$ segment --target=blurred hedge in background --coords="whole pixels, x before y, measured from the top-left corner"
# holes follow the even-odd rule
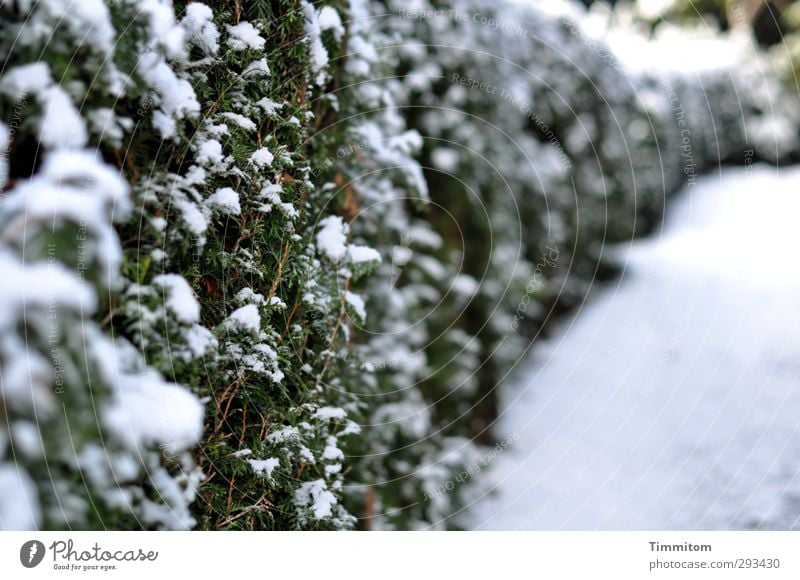
[[[705,169],[754,149],[769,160],[795,143],[796,131],[785,133],[778,149],[765,102],[776,88],[750,82],[749,69],[708,71],[700,75],[632,72],[586,35],[575,20],[511,2],[442,4],[363,1],[228,0],[213,4],[138,0],[68,3],[11,1],[0,6],[1,128],[0,269],[9,282],[0,287],[0,526],[5,528],[402,529],[455,526],[453,516],[479,487],[462,485],[490,453],[498,387],[553,315],[583,301],[595,281],[615,272],[608,246],[647,232],[660,220],[668,196]]]

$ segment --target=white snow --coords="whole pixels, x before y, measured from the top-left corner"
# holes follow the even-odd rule
[[[154,120],[161,130],[162,138],[168,139],[176,137],[174,119],[192,118],[198,115],[200,111],[200,106],[192,85],[185,79],[179,78],[174,70],[166,63],[161,55],[155,52],[149,52],[142,55],[138,64],[138,70],[141,75],[156,91],[159,110],[154,111]]]
[[[127,183],[121,179],[117,171],[99,161],[94,153],[81,151],[56,151],[46,157],[41,171],[6,194],[0,207],[0,221],[4,220],[9,224],[26,222],[50,222],[57,225],[67,221],[77,224],[85,224],[86,229],[98,239],[98,244],[89,247],[85,259],[98,260],[111,272],[115,272],[121,259],[121,251],[116,233],[109,218],[124,219],[131,209]],[[112,286],[117,280],[108,279],[107,283]],[[22,233],[26,230],[17,228]]]
[[[327,489],[327,485],[323,479],[320,479],[309,482],[302,483],[295,493],[295,504],[300,508],[311,508],[315,519],[320,520],[332,515],[332,510],[337,502],[336,496]]]
[[[333,407],[328,406],[318,409],[315,413],[313,417],[328,421],[334,419],[342,419],[346,418],[346,413],[344,409],[337,407]]]
[[[672,9],[675,5],[675,0],[638,0],[636,7],[638,13],[644,18],[649,20],[653,20],[665,14],[667,10]]]
[[[53,84],[49,66],[44,62],[37,62],[29,64],[18,66],[9,70],[3,75],[2,82],[0,82],[0,91],[7,95],[13,99],[18,100],[28,95],[34,95],[41,94]]]
[[[800,245],[796,217],[800,212],[800,170],[753,166],[748,169],[726,169],[721,176],[703,178],[674,202],[664,230],[651,238],[617,250],[628,268],[622,279],[593,298],[527,361],[515,382],[505,388],[497,435],[516,434],[520,440],[492,463],[491,482],[499,492],[473,505],[466,525],[482,529],[798,529],[800,433],[796,414],[800,404],[800,311],[797,307],[800,273],[796,250]]]
[[[466,274],[458,274],[453,280],[452,285],[452,289],[455,293],[465,297],[471,297],[477,292],[479,285],[476,279]]]
[[[85,122],[67,94],[63,89],[57,86],[53,86],[38,96],[45,111],[41,121],[39,139],[43,145],[52,148],[61,148],[80,147],[86,144],[88,136]]]
[[[48,305],[54,302],[61,308],[68,308],[78,311],[92,312],[96,303],[96,298],[93,292],[77,278],[73,272],[58,264],[36,263],[25,264],[8,251],[0,249],[0,270],[4,275],[4,280],[0,288],[0,330],[7,331],[16,323],[24,310],[46,309]],[[5,384],[4,389],[8,390],[11,385]]]
[[[198,46],[207,54],[212,55],[216,55],[218,51],[219,32],[216,27],[213,21],[213,14],[211,8],[204,4],[199,2],[192,2],[186,6],[186,14],[181,22],[187,33],[188,40]]]
[[[714,70],[734,70],[752,51],[752,46],[749,38],[738,36],[720,38],[708,30],[688,31],[682,28],[667,25],[659,27],[656,38],[648,38],[643,35],[634,34],[627,28],[612,29],[605,38],[615,57],[630,71],[675,71],[686,75]]]
[[[318,22],[320,31],[331,30],[338,42],[343,37],[345,30],[338,12],[332,6],[325,6],[320,9],[318,16]]]
[[[271,202],[276,204],[281,202],[280,194],[283,190],[281,184],[269,184],[261,190],[259,196],[268,200]]]
[[[190,202],[185,200],[176,200],[175,205],[180,211],[183,219],[188,229],[196,235],[201,235],[208,229],[208,221],[196,204]]]
[[[286,426],[267,435],[267,441],[274,444],[283,443],[289,441],[298,441],[300,437],[299,431],[296,427],[290,426]]]
[[[348,421],[346,425],[345,429],[339,432],[339,437],[350,435],[355,435],[361,433],[362,430],[360,425],[352,421]]]
[[[266,148],[262,147],[255,151],[250,157],[250,161],[255,165],[259,167],[270,167],[274,159],[273,154]]]
[[[166,305],[179,321],[185,324],[193,324],[199,322],[200,318],[200,304],[196,299],[190,286],[183,276],[176,274],[164,274],[154,278],[153,283],[163,287],[167,293]]]
[[[322,455],[322,459],[330,461],[344,461],[344,455],[342,451],[338,448],[336,438],[334,437],[329,437],[327,441],[326,446],[323,451]]]
[[[338,261],[344,258],[347,250],[346,242],[347,240],[347,227],[339,216],[329,216],[320,221],[320,229],[317,235],[317,246],[320,252],[333,261]]]
[[[42,438],[37,425],[29,421],[19,420],[13,423],[11,431],[12,431],[15,452],[19,452],[30,457],[38,457],[42,455],[44,450]]]
[[[276,362],[278,356],[275,350],[268,345],[263,343],[258,343],[254,348],[259,352],[265,355],[271,361]]]
[[[247,131],[253,131],[257,129],[256,124],[250,119],[240,114],[231,112],[224,112],[219,115],[231,121],[238,126],[243,129]]]
[[[305,25],[306,41],[309,48],[311,69],[316,75],[315,80],[317,85],[323,85],[327,77],[325,70],[329,61],[329,56],[321,38],[322,28],[320,23],[319,16],[313,5],[306,0],[302,0],[301,4],[303,8],[305,17]],[[330,23],[331,19],[330,15],[326,13],[326,20]]]
[[[275,468],[279,467],[280,463],[279,459],[275,458],[269,458],[265,460],[249,459],[247,461],[255,473],[262,475],[269,479],[272,479],[272,474]]]
[[[69,96],[61,86],[54,84],[48,65],[42,62],[14,67],[3,76],[0,91],[15,99],[35,98],[43,109],[43,114],[40,122],[39,139],[43,145],[51,149],[77,147],[85,145],[88,139],[86,124]]]
[[[249,22],[244,21],[234,26],[226,25],[226,28],[230,36],[227,41],[228,45],[234,50],[238,51],[247,49],[258,50],[263,50],[266,40],[261,37],[258,30]]]
[[[260,330],[261,322],[259,311],[255,304],[249,304],[235,310],[228,318],[228,323],[233,327],[240,330],[245,330],[251,332],[256,333]]]
[[[375,261],[379,262],[381,261],[381,257],[378,251],[372,248],[365,246],[350,244],[347,249],[348,254],[352,263],[362,263]]]
[[[284,215],[290,219],[295,219],[301,216],[299,212],[293,204],[289,203],[282,203],[278,205],[278,206],[281,211]]]
[[[345,295],[345,299],[347,303],[353,308],[358,318],[362,321],[366,320],[366,312],[365,305],[364,301],[362,297],[349,291],[347,291]]]
[[[214,139],[210,139],[201,143],[198,147],[197,156],[197,161],[202,164],[216,165],[222,162],[224,158],[222,152],[222,146],[220,142]]]
[[[121,117],[117,116],[113,109],[105,107],[102,107],[86,112],[86,115],[92,132],[100,136],[102,140],[107,141],[118,147],[121,146],[122,139],[126,131],[130,130],[133,127],[131,118]]]
[[[0,464],[0,530],[28,530],[37,528],[40,517],[38,501],[36,495],[36,489],[30,477],[24,472],[11,465],[5,464]]]
[[[266,301],[263,295],[255,292],[252,288],[246,287],[239,291],[236,295],[236,300],[240,303],[244,304],[247,303],[251,303],[259,305],[262,305],[266,303]]]
[[[195,358],[201,357],[210,351],[217,348],[218,342],[209,329],[199,324],[195,324],[184,333],[184,338],[191,353]]]
[[[167,220],[162,217],[153,217],[150,221],[153,228],[160,232],[164,232],[167,226]]]
[[[182,386],[164,382],[155,372],[149,371],[136,375],[119,372],[113,381],[119,387],[111,404],[107,406],[103,418],[106,428],[133,450],[137,450],[148,444],[161,444],[171,453],[176,453],[189,448],[197,443],[203,430],[204,408],[197,398]],[[108,356],[118,356],[111,351]]]
[[[263,109],[268,116],[273,117],[279,109],[283,108],[284,104],[282,103],[278,103],[264,96],[263,98],[255,102],[255,105]]]
[[[392,247],[391,255],[392,257],[392,264],[398,267],[402,267],[408,264],[414,254],[413,250],[407,246],[401,245],[396,245]]]
[[[215,138],[231,135],[227,124],[223,123],[217,124],[210,122],[205,125],[205,133],[209,136]],[[203,181],[202,177],[199,181]]]
[[[219,209],[222,213],[230,215],[241,215],[241,209],[239,197],[238,193],[229,187],[218,189],[218,190],[206,200],[206,205],[210,207]]]
[[[440,147],[435,149],[432,155],[432,161],[435,167],[445,172],[450,173],[456,172],[459,166],[460,158],[457,150],[445,147]]]
[[[47,9],[49,17],[58,22],[75,38],[81,39],[83,44],[87,45],[96,50],[106,53],[112,52],[116,36],[116,32],[111,21],[108,4],[102,0],[84,0],[80,2],[62,1],[48,2]]]
[[[256,75],[269,76],[270,70],[266,58],[262,58],[252,62],[243,70],[242,75],[243,77],[251,75]]]
[[[184,56],[185,30],[181,27],[176,25],[174,11],[169,3],[158,0],[138,0],[137,8],[140,12],[149,16],[149,31],[153,38],[157,39],[159,44],[165,48],[166,55],[171,59],[178,59]]]

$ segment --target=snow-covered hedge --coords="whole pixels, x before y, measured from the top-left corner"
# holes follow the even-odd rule
[[[577,302],[605,264],[605,245],[643,232],[659,218],[666,197],[702,167],[749,147],[736,123],[730,70],[697,79],[626,73],[569,21],[514,2],[460,2],[456,16],[424,1],[227,1],[212,3],[135,0],[19,1],[1,3],[0,144],[0,410],[0,528],[91,528],[316,529],[445,527],[463,500],[464,482],[485,464],[497,385],[556,306]],[[757,98],[738,92],[747,123],[763,121]],[[686,114],[694,166],[689,167],[676,102]],[[714,113],[703,102],[713,93]]]
[[[105,526],[186,528],[196,524],[190,508],[202,475],[190,453],[203,433],[204,406],[198,397],[159,360],[149,360],[134,331],[121,333],[125,310],[151,295],[156,319],[146,326],[178,324],[198,332],[199,308],[184,278],[163,277],[168,293],[157,292],[153,255],[131,252],[135,241],[124,237],[131,224],[142,223],[141,232],[146,235],[152,218],[143,205],[142,183],[157,177],[136,166],[135,156],[155,155],[155,151],[131,151],[132,136],[142,133],[136,123],[156,124],[169,138],[177,138],[176,122],[199,116],[200,107],[189,82],[179,73],[188,60],[183,40],[184,32],[169,7],[152,1],[121,1],[110,7],[100,0],[77,3],[47,2],[4,2],[0,10],[3,43],[0,53],[5,64],[0,83],[2,106],[2,197],[0,201],[0,310],[0,381],[4,427],[0,432],[0,522],[4,528],[89,528]],[[148,98],[155,103],[146,120],[136,112]],[[113,22],[130,27],[122,37]]]

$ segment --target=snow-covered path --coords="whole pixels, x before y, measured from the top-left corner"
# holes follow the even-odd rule
[[[663,232],[624,249],[627,274],[593,298],[524,364],[515,382],[505,389],[497,434],[518,436],[517,442],[494,460],[487,474],[496,490],[470,506],[465,524],[476,529],[800,529],[800,182],[800,169],[753,168],[724,170],[722,176],[706,177],[673,201]]]

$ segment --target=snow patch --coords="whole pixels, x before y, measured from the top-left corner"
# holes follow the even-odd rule
[[[338,261],[344,258],[347,250],[346,242],[347,240],[347,227],[339,216],[329,216],[320,221],[320,229],[317,235],[317,247],[321,253],[333,261]]]
[[[227,319],[229,325],[238,330],[243,330],[254,333],[259,333],[261,326],[261,318],[256,304],[249,304],[235,310]]]
[[[275,458],[269,458],[264,460],[252,459],[248,459],[247,461],[256,474],[265,476],[268,479],[272,480],[272,474],[275,468],[279,467],[280,463],[279,459]]]
[[[266,148],[260,148],[253,153],[250,157],[251,162],[258,167],[270,167],[274,159],[273,154]]]
[[[260,36],[259,32],[250,22],[244,21],[234,26],[226,25],[226,28],[230,36],[227,41],[228,46],[234,50],[239,51],[247,49],[256,50],[263,50],[266,40]]]
[[[381,262],[381,255],[374,249],[366,246],[354,245],[350,244],[347,249],[347,252],[351,262],[355,264],[357,263],[374,262]]]
[[[238,193],[229,187],[219,189],[206,200],[206,205],[211,208],[215,208],[224,214],[236,216],[242,212]]]
[[[187,39],[198,47],[205,53],[212,56],[216,55],[219,47],[218,43],[220,34],[213,21],[213,11],[206,5],[199,2],[192,2],[186,6],[186,13],[181,22],[187,33]]]
[[[175,274],[164,274],[154,278],[153,283],[164,288],[167,294],[166,305],[179,321],[185,324],[193,324],[199,322],[200,318],[200,305],[187,281],[181,275]]]
[[[297,507],[304,511],[310,508],[316,520],[321,520],[331,516],[333,508],[337,503],[336,496],[328,490],[326,482],[322,478],[314,481],[302,483],[295,493],[294,502]]]

